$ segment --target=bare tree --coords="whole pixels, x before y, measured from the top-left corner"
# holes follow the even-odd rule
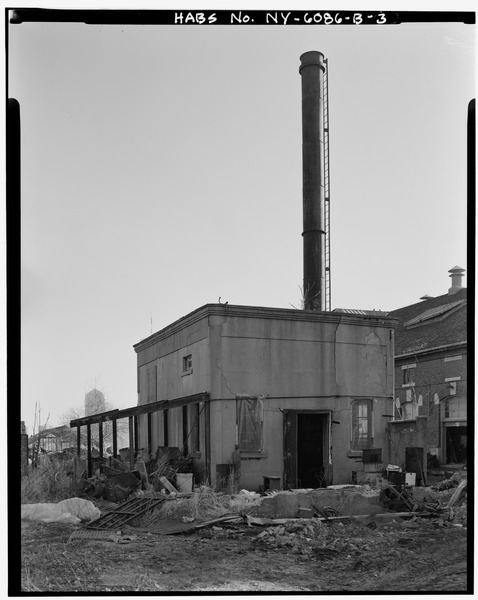
[[[33,445],[31,458],[33,467],[34,466],[35,468],[38,464],[38,459],[41,447],[42,433],[48,428],[49,413],[45,423],[41,426],[41,408],[39,404],[35,402],[35,413],[33,430],[32,439],[37,435],[36,445]]]

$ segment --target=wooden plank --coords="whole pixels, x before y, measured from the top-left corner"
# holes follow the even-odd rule
[[[194,528],[197,529],[201,529],[219,523],[234,521],[243,520],[242,516],[238,514],[232,514],[230,515],[226,515],[195,526]]]
[[[451,508],[459,499],[463,491],[467,486],[467,479],[463,479],[460,483],[454,492],[445,508]]]
[[[400,518],[414,516],[431,516],[435,513],[425,512],[393,512],[389,513],[382,513],[366,515],[351,515],[328,517],[300,518],[287,518],[271,519],[251,517],[250,515],[246,515],[247,522],[252,525],[267,526],[271,526],[282,525],[289,522],[331,521],[352,520],[356,519],[395,518]]]
[[[165,476],[161,476],[159,479],[159,480],[164,487],[171,493],[178,493],[178,491],[169,481]]]

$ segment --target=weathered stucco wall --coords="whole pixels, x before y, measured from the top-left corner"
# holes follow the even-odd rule
[[[264,475],[284,477],[283,416],[285,410],[304,410],[331,411],[332,427],[332,463],[334,483],[346,483],[352,481],[352,471],[360,472],[364,465],[356,461],[361,457],[350,453],[352,400],[362,397],[373,398],[374,447],[382,448],[384,461],[387,453],[386,425],[392,412],[393,373],[392,346],[389,324],[367,324],[356,319],[341,318],[335,315],[327,321],[299,321],[291,319],[232,315],[227,318],[213,316],[211,320],[212,380],[213,398],[232,398],[226,401],[211,402],[211,430],[221,432],[220,439],[211,449],[213,464],[231,463],[236,441],[236,394],[264,395],[263,456],[241,457],[241,485],[253,490],[262,484]]]
[[[208,317],[206,313],[197,315],[197,311],[143,341],[137,346],[138,382],[138,404],[143,405],[150,402],[180,398],[209,390],[211,385]],[[150,453],[154,456],[158,446],[165,446],[184,448],[183,408],[179,407],[163,411],[152,413],[151,420],[152,448]],[[199,418],[199,435],[200,451],[194,452],[196,473],[205,473],[206,444],[205,434],[206,426],[206,413],[202,402]],[[139,422],[139,448],[146,447],[148,421],[146,415],[141,415]],[[191,356],[192,368],[185,371],[183,361],[186,356]],[[152,394],[148,373],[153,368],[155,390]],[[167,427],[163,424],[167,418]],[[187,431],[191,430],[188,423]]]
[[[241,458],[241,486],[247,489],[258,489],[263,483],[263,476],[271,476],[284,477],[284,411],[289,410],[330,411],[332,426],[331,450],[333,483],[352,483],[354,471],[358,477],[365,472],[364,465],[361,461],[360,453],[351,452],[351,397],[333,400],[293,398],[264,400],[264,436],[264,451],[262,456],[248,457],[244,455]],[[220,421],[229,424],[229,429],[223,427],[222,431],[227,434],[222,436],[221,444],[212,447],[213,459],[217,464],[232,462],[235,449],[235,440],[236,402],[232,400],[225,402],[212,402],[213,407],[217,406],[216,410],[211,409],[211,415],[218,416]],[[388,442],[386,438],[386,426],[388,419],[382,416],[390,412],[391,400],[377,398],[374,402],[374,447],[382,449],[383,462],[387,459]],[[216,430],[215,421],[213,421],[212,431]],[[222,411],[217,407],[222,404]]]
[[[382,448],[385,461],[387,444],[385,434],[387,420],[392,408],[393,379],[392,322],[375,318],[364,318],[344,314],[247,307],[228,307],[208,305],[138,344],[139,404],[148,402],[148,368],[156,366],[157,380],[156,400],[177,398],[206,391],[210,393],[210,470],[213,481],[217,465],[238,464],[236,449],[236,394],[264,395],[263,451],[253,456],[240,455],[240,486],[255,490],[262,484],[264,475],[284,477],[284,410],[326,411],[332,424],[331,454],[334,484],[351,482],[352,471],[361,471],[360,454],[350,452],[352,430],[351,419],[353,399],[366,398],[372,400],[373,414],[374,447]],[[169,410],[168,420],[169,446],[183,446],[182,410]],[[199,470],[203,469],[206,453],[206,418],[203,412],[200,425],[201,451],[196,461]],[[162,413],[153,415],[153,444],[164,445]],[[182,370],[185,355],[191,355],[192,372],[185,375]],[[145,418],[141,424],[140,437],[146,439]]]

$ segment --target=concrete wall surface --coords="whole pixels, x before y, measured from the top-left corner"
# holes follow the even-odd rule
[[[352,422],[352,401],[365,398],[370,400],[372,409],[373,446],[381,449],[385,461],[387,450],[386,425],[392,410],[393,374],[392,321],[380,317],[362,317],[348,314],[218,305],[207,305],[134,346],[138,354],[139,404],[148,402],[148,369],[155,365],[157,376],[156,400],[178,398],[206,391],[210,394],[210,419],[200,421],[201,455],[195,462],[203,469],[209,426],[210,444],[209,470],[214,482],[217,466],[235,463],[240,472],[240,486],[249,489],[259,489],[265,476],[284,477],[284,411],[308,411],[326,415],[327,447],[324,452],[333,483],[350,483],[353,471],[363,470],[360,452],[351,452]],[[263,405],[262,448],[259,452],[237,454],[237,395],[261,396]],[[176,409],[169,414],[169,445],[182,446],[182,410]],[[154,443],[163,444],[161,417],[154,416]],[[192,373],[182,372],[184,356],[191,355]],[[145,430],[142,422],[140,434],[144,439]]]

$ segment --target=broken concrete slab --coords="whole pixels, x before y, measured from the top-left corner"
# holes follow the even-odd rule
[[[379,493],[370,494],[370,490],[358,487],[347,487],[339,489],[333,489],[299,490],[279,492],[271,496],[263,497],[261,503],[251,509],[250,514],[257,517],[280,518],[297,518],[304,509],[326,512],[327,509],[333,509],[337,514],[346,515],[367,515],[382,512],[383,508],[379,505]]]

